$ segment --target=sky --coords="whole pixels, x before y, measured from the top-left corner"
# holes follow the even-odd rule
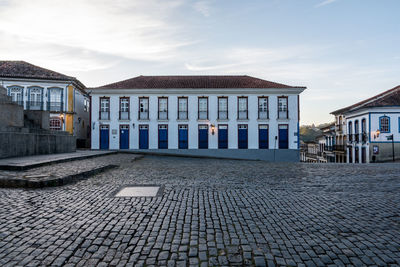
[[[308,87],[301,95],[301,124],[318,124],[333,121],[332,111],[352,104],[400,84],[400,0],[149,0],[0,0],[0,60],[23,60],[68,75],[76,77],[88,87],[98,86],[142,75],[248,75],[284,84]]]

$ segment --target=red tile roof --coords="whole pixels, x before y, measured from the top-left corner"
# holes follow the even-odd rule
[[[357,110],[362,108],[373,107],[396,106],[400,106],[400,85],[395,87],[377,95],[357,103],[347,107],[331,112],[332,115],[342,114],[349,111]]]
[[[68,81],[72,81],[76,82],[81,89],[85,89],[85,86],[78,80],[74,77],[69,76],[50,70],[34,65],[24,61],[0,61],[0,78],[16,78],[35,79],[58,80]]]
[[[268,81],[248,76],[139,76],[137,77],[106,85],[90,89],[162,89],[185,88],[299,88],[301,87],[290,86],[278,83]]]

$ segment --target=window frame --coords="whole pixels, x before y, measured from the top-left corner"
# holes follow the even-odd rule
[[[389,133],[391,132],[390,121],[390,117],[385,115],[384,116],[380,116],[379,119],[379,129],[381,133]],[[388,129],[387,131],[383,131],[382,128],[382,119],[385,119],[383,118],[387,118],[388,122],[388,126],[387,124]]]
[[[199,96],[198,99],[198,120],[209,120],[209,101],[208,96]],[[207,110],[206,117],[205,119],[201,118],[200,117],[200,99],[206,99],[207,105],[206,104]]]
[[[237,120],[248,120],[248,97],[246,96],[238,96],[237,99]],[[240,103],[240,99],[246,99],[246,118],[241,118],[239,117],[240,111],[239,106],[240,108],[239,101]]]
[[[289,109],[288,96],[278,96],[277,106],[277,110],[278,114],[276,115],[278,115],[278,119],[289,119]],[[279,104],[279,100],[281,99],[286,99],[286,118],[280,118]]]
[[[139,97],[138,100],[138,120],[149,120],[150,107],[149,98],[150,97],[146,97],[142,96],[144,97]],[[146,99],[147,101],[147,118],[141,118],[140,113],[141,115],[140,106],[140,102],[142,99]]]
[[[269,119],[269,97],[267,96],[259,96],[258,99],[258,119]],[[265,118],[260,118],[260,100],[262,99],[266,99],[267,103],[267,109],[266,114],[267,112],[267,117]]]
[[[49,122],[49,126],[50,130],[57,131],[61,131],[62,129],[62,120],[60,118],[56,117],[50,117]],[[55,121],[58,121],[59,125],[59,128],[57,129],[54,128],[56,127],[52,127],[51,123]]]
[[[188,97],[182,96],[180,97],[178,97],[177,104],[177,119],[180,120],[188,120]],[[186,109],[185,114],[186,112],[186,118],[180,118],[180,106],[179,102],[180,104],[180,99],[185,99],[186,101]]]
[[[158,117],[157,115],[158,120],[168,120],[168,112],[169,114],[168,109],[169,109],[168,104],[169,100],[168,102],[168,97],[164,96],[160,96],[162,97],[158,97]],[[166,101],[166,118],[161,119],[160,117],[160,113],[165,111],[160,111],[160,100],[164,100],[165,99]]]
[[[99,100],[100,100],[99,103],[100,108],[99,109],[99,120],[110,120],[110,112],[111,106],[110,101],[110,97],[108,97],[102,96],[104,97],[100,97]],[[101,115],[102,111],[102,100],[108,100],[108,119],[102,119]]]
[[[123,112],[121,108],[122,108],[122,100],[128,99],[126,100],[128,100],[127,105],[128,118],[127,120],[130,120],[130,97],[120,97],[119,100],[119,120],[123,120],[121,117],[122,112]],[[127,119],[123,119],[125,120]]]
[[[217,113],[218,111],[217,115],[217,119],[220,120],[229,120],[229,107],[228,96],[219,96],[217,100],[218,101],[217,104],[217,110],[218,108]],[[226,99],[226,117],[225,119],[221,119],[220,116],[220,99]]]

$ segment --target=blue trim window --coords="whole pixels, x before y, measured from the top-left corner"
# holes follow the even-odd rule
[[[400,134],[400,116],[398,119],[398,130]]]
[[[390,118],[387,116],[382,116],[380,117],[379,118],[379,128],[381,133],[390,133]]]

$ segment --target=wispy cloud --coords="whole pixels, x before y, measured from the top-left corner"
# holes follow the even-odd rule
[[[199,0],[201,1],[197,1],[194,5],[194,9],[199,12],[204,16],[206,17],[210,16],[211,12],[211,6],[210,8],[211,3],[210,1],[204,0]]]
[[[192,44],[196,40],[185,38],[180,34],[182,29],[179,23],[174,22],[173,15],[184,4],[183,0],[164,1],[160,0],[115,0],[111,2],[106,0],[72,0],[68,1],[52,0],[40,0],[36,1],[24,0],[10,0],[5,3],[7,8],[0,8],[0,35],[2,36],[0,44],[0,56],[13,57],[45,63],[47,57],[58,64],[72,62],[86,70],[107,67],[119,58],[126,58],[135,60],[164,61],[174,57],[182,47]]]
[[[326,0],[314,6],[316,7],[320,7],[331,4],[337,1],[338,0]]]

